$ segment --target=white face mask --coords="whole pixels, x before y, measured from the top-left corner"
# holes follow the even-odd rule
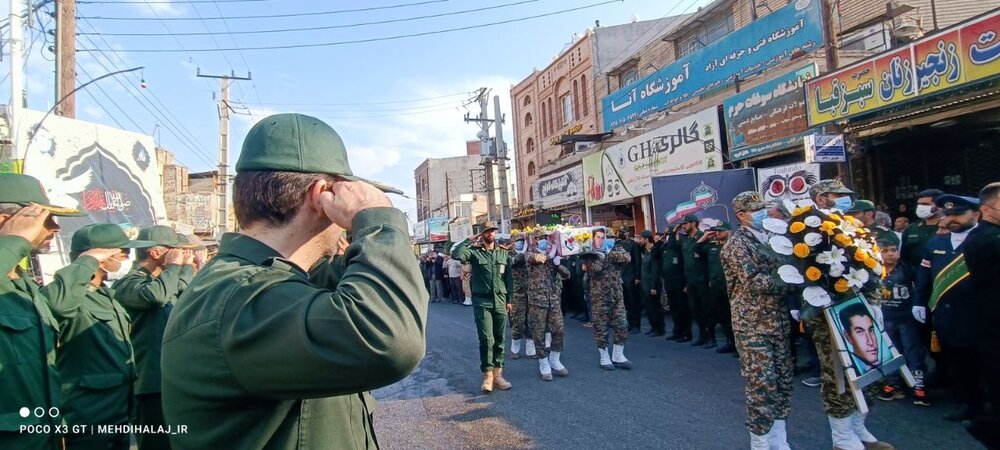
[[[917,205],[916,210],[916,215],[921,219],[928,219],[934,215],[934,206],[930,205]]]
[[[121,279],[131,271],[133,263],[132,259],[128,259],[121,262],[119,269],[113,272],[107,272],[107,280],[111,282]]]

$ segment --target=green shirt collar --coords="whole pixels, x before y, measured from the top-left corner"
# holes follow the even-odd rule
[[[257,265],[262,265],[269,260],[275,258],[281,258],[282,255],[272,248],[260,241],[249,236],[237,233],[225,233],[221,239],[219,254],[226,254],[249,261]]]

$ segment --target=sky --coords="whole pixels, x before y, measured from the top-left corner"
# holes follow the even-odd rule
[[[100,80],[77,93],[77,118],[147,134],[193,172],[216,170],[219,136],[218,110],[219,80],[199,77],[195,74],[250,76],[251,81],[234,81],[230,93],[232,107],[230,165],[235,164],[246,132],[256,121],[276,112],[297,112],[315,116],[332,125],[345,140],[353,173],[400,187],[408,196],[389,196],[412,221],[417,219],[413,171],[424,159],[465,155],[465,140],[475,140],[478,127],[463,120],[466,113],[478,114],[478,104],[468,104],[480,87],[490,88],[490,117],[494,94],[499,96],[503,113],[510,116],[510,87],[550,62],[572,39],[573,33],[583,33],[597,21],[606,26],[693,12],[711,0],[415,0],[325,1],[311,0],[80,0],[77,13],[78,85],[115,70],[143,66],[144,70]],[[46,32],[54,29],[50,3],[32,18],[32,28],[24,33],[28,55],[24,68],[29,109],[48,110],[54,100],[52,37]],[[9,62],[6,45],[0,73],[0,103],[10,103]],[[504,138],[513,149],[511,119],[504,126]],[[1,2],[0,17],[9,17],[9,2]],[[259,49],[259,47],[315,45],[303,48]],[[485,28],[475,26],[510,21]]]

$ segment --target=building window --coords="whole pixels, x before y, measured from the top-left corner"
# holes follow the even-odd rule
[[[533,201],[533,186],[529,186],[529,202],[532,201]]]
[[[528,167],[528,175],[530,176],[534,176],[536,171],[534,162],[529,162]]]
[[[678,52],[679,57],[684,57],[689,55],[695,52],[701,48],[698,40],[696,36],[691,36],[680,42],[678,45],[677,54]]]
[[[700,27],[693,33],[677,43],[677,49],[678,58],[687,56],[712,43],[722,38],[734,30],[734,23],[732,15],[717,15]]]
[[[619,86],[625,86],[630,84],[639,80],[639,72],[638,67],[634,66],[624,70],[619,76]]]
[[[577,103],[579,99],[578,80],[573,80],[573,99],[574,101],[573,106],[573,110],[575,111],[579,111],[579,104]]]
[[[548,122],[547,119],[547,107],[545,101],[541,105],[541,109],[542,113],[541,118],[542,122],[541,126],[542,130],[542,135],[547,135]]]
[[[582,106],[582,116],[586,118],[589,114],[588,97],[587,92],[588,88],[586,75],[582,75],[581,80],[581,92],[582,96],[581,100]]]
[[[526,153],[530,153],[533,152],[535,148],[535,144],[533,138],[529,137],[526,142]]]
[[[524,121],[525,126],[531,126],[533,122],[532,116],[530,113],[526,113]]]
[[[527,106],[531,104],[531,100],[530,96],[525,96],[523,99],[523,106]]]
[[[546,136],[553,134],[555,129],[555,123],[553,119],[554,115],[552,98],[551,97],[547,99],[548,109],[548,128]]]
[[[561,98],[562,108],[562,126],[564,127],[570,124],[574,120],[573,101],[573,95],[566,95]]]

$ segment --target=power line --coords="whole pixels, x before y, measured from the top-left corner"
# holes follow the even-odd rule
[[[378,118],[391,117],[416,116],[438,112],[451,111],[457,111],[463,107],[461,105],[457,105],[452,107],[425,110],[410,112],[391,114],[361,115],[333,116],[323,115],[326,119],[363,119]],[[248,107],[248,111],[256,111],[260,115],[265,111],[253,110]],[[307,107],[306,112],[311,111]]]
[[[389,112],[410,111],[414,111],[426,109],[445,107],[461,107],[465,102],[455,100],[451,101],[413,106],[386,108],[362,109],[319,108],[310,108],[314,110],[349,113]],[[273,104],[261,104],[249,103],[255,105],[263,107],[277,106]],[[325,106],[315,104],[312,106]]]
[[[238,46],[238,44],[228,25],[228,20],[223,19],[223,24],[226,30],[229,34],[234,46]],[[251,76],[250,82],[256,98],[259,103],[261,99],[259,91],[253,78]],[[249,64],[242,50],[238,52],[238,54],[243,62],[249,75],[250,68]],[[218,2],[214,2],[215,9],[218,13],[220,18],[224,16],[219,6]]]
[[[213,18],[208,18],[205,20],[228,20],[251,19],[269,19],[308,16],[333,15],[360,12],[364,12],[380,10],[396,9],[406,7],[448,2],[453,0],[428,0],[422,1],[392,5],[352,9],[297,13],[237,16]],[[153,18],[135,17],[112,17],[94,16],[87,19],[107,20],[147,21],[158,20]],[[198,19],[187,17],[173,17],[171,18],[164,18],[161,20],[182,21],[192,21]]]
[[[261,102],[262,105],[304,106],[354,106],[377,105],[408,103],[414,103],[428,100],[432,100],[460,96],[467,96],[472,93],[468,91],[436,96],[412,99],[390,101],[374,102],[340,103],[291,103],[269,102]]]
[[[578,7],[518,18],[475,25],[416,33],[354,40],[319,43],[250,47],[246,47],[239,50],[249,51],[254,50],[270,50],[304,48],[324,47],[394,40],[440,34],[495,26],[562,14],[596,7],[614,3],[622,2],[625,0],[607,0],[605,1]],[[213,52],[238,50],[237,48],[200,48],[196,49],[126,49],[122,51],[138,53],[165,53],[188,52]],[[78,52],[89,52],[98,51],[104,49],[82,48]]]
[[[109,36],[145,36],[149,37],[173,35],[178,36],[210,36],[226,34],[235,35],[265,34],[312,31],[353,28],[360,27],[404,22],[458,15],[497,9],[537,2],[538,0],[523,0],[521,1],[458,11],[394,19],[347,24],[297,28],[232,31],[222,32],[209,31],[203,32],[161,33],[104,33]]]
[[[274,0],[82,0],[77,2],[80,4],[160,4],[186,4],[209,3],[217,1],[221,3],[242,3],[259,2],[276,1]]]

